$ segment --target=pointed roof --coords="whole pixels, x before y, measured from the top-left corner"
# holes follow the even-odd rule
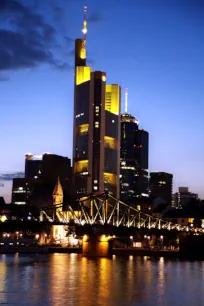
[[[59,177],[58,177],[55,187],[53,191],[53,196],[56,195],[62,195],[63,197],[63,190]]]

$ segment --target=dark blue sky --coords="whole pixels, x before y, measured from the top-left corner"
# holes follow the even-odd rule
[[[107,71],[107,83],[119,83],[122,87],[122,110],[124,110],[124,88],[129,88],[129,111],[140,119],[140,127],[150,132],[150,150],[149,155],[150,171],[166,171],[174,174],[174,190],[179,186],[189,186],[192,191],[204,198],[204,185],[203,181],[204,165],[204,29],[204,0],[125,0],[87,0],[86,2],[79,0],[15,0],[1,0],[0,5],[0,112],[1,116],[0,125],[1,134],[0,173],[11,173],[24,170],[24,154],[28,152],[35,153],[50,152],[70,157],[72,153],[73,80],[73,57],[74,39],[81,35],[83,20],[83,5],[88,5],[88,19],[87,52],[89,63],[94,69]],[[9,197],[11,182],[6,181],[4,188],[0,187],[0,193]]]

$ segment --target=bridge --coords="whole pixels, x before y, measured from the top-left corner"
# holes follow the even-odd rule
[[[111,225],[117,227],[123,226],[124,227],[133,227],[137,229],[166,229],[170,231],[173,230],[184,232],[188,232],[204,234],[204,228],[198,227],[192,227],[188,225],[180,225],[167,220],[155,217],[125,203],[107,192],[96,195],[90,195],[79,200],[74,205],[66,205],[64,208],[63,203],[46,207],[40,209],[40,221],[47,220],[59,224],[68,224],[71,220],[77,225],[83,226],[86,225]]]
[[[63,203],[40,209],[40,221],[48,220],[51,223],[59,225],[66,225],[73,224],[80,230],[77,232],[84,236],[83,241],[83,254],[86,256],[108,256],[110,249],[110,241],[117,237],[127,236],[130,240],[138,233],[143,234],[139,236],[148,237],[148,234],[156,234],[160,233],[161,237],[165,236],[169,236],[171,232],[175,233],[179,236],[192,233],[192,235],[204,235],[204,228],[186,225],[176,224],[167,220],[157,218],[125,203],[108,192],[100,194],[87,196],[77,201],[73,204],[67,205],[64,208]]]

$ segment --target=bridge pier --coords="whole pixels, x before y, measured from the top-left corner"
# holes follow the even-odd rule
[[[94,235],[92,236],[88,235],[84,235],[83,240],[82,249],[82,253],[84,257],[110,257],[111,255],[111,249],[109,241],[109,238],[105,235]]]

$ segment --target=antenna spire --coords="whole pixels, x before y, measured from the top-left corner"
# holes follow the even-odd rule
[[[84,35],[84,40],[86,40],[87,28],[87,16],[86,18],[87,10],[87,6],[84,6],[84,19],[83,26],[84,24],[82,31],[82,32]]]
[[[128,89],[125,89],[125,113],[129,112],[128,111]]]

